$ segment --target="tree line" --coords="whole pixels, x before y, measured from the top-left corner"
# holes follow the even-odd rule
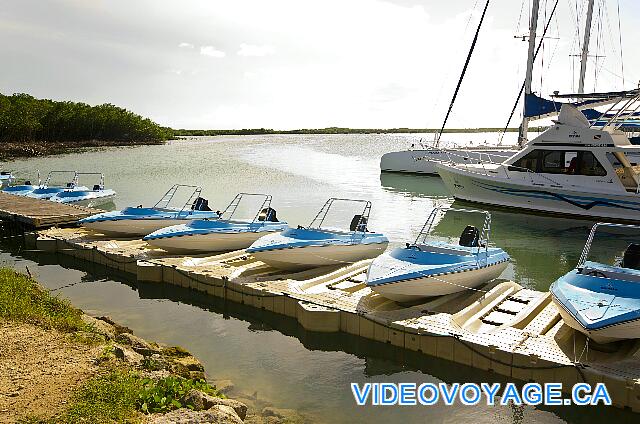
[[[162,127],[150,120],[125,109],[109,104],[93,106],[83,103],[67,101],[57,101],[46,99],[38,99],[25,93],[9,95],[0,94],[0,141],[17,142],[43,141],[62,142],[72,142],[94,140],[131,143],[142,142],[159,142],[173,137],[173,132],[170,128]]]

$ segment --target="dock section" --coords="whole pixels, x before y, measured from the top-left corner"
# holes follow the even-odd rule
[[[294,318],[308,331],[325,332],[342,332],[408,349],[526,382],[560,382],[567,391],[578,382],[605,383],[615,406],[640,412],[640,341],[619,342],[603,350],[589,344],[585,337],[564,324],[549,294],[525,288],[511,281],[495,281],[476,291],[465,291],[426,300],[421,304],[400,305],[373,292],[364,283],[369,260],[342,267],[321,268],[295,273],[289,273],[271,268],[242,250],[213,256],[173,257],[158,249],[152,249],[140,240],[110,240],[82,229],[46,229],[34,235],[29,241],[39,250],[61,253],[133,274],[141,281],[164,283],[196,290],[204,296],[213,296]]]
[[[76,206],[23,196],[18,196],[0,192],[0,220],[13,225],[17,225],[25,228],[36,229],[73,224],[81,219],[100,212],[97,210],[80,206]]]

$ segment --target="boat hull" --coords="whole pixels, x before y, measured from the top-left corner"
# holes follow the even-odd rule
[[[596,343],[603,344],[624,340],[638,338],[640,337],[640,319],[632,321],[628,321],[618,324],[593,330],[585,329],[572,314],[568,312],[556,298],[552,296],[553,301],[556,305],[564,323],[573,329],[584,334]]]
[[[444,183],[455,198],[466,201],[503,207],[523,209],[539,213],[566,215],[591,219],[596,218],[605,218],[615,220],[634,222],[640,222],[640,196],[633,193],[626,194],[592,193],[574,191],[541,183],[534,185],[522,184],[516,181],[458,169],[446,164],[437,164],[438,171]]]
[[[388,243],[371,243],[367,244],[341,245],[317,245],[260,251],[251,253],[256,259],[276,268],[293,271],[325,266],[332,266],[347,265],[361,260],[374,258],[383,253],[387,247]]]
[[[452,161],[455,163],[478,163],[482,160],[500,163],[517,152],[514,150],[495,150],[491,149],[483,150],[449,149],[425,149],[423,150],[410,150],[394,152],[390,152],[383,155],[380,162],[380,170],[386,172],[392,172],[433,175],[438,176],[437,169],[435,165],[436,161]]]
[[[499,277],[509,264],[506,260],[495,264],[480,268],[469,270],[407,280],[402,280],[395,282],[371,286],[372,290],[381,295],[397,302],[408,302],[428,297],[445,295],[475,288],[487,282]]]
[[[170,226],[182,224],[189,222],[192,218],[187,219],[124,219],[87,222],[82,224],[84,227],[105,235],[118,236],[145,236],[155,231]]]
[[[61,203],[72,205],[83,206],[91,208],[102,206],[106,204],[112,203],[116,195],[112,194],[110,195],[90,198],[71,201],[62,201]]]
[[[155,248],[159,248],[171,253],[182,254],[228,251],[244,249],[248,247],[259,238],[271,232],[250,231],[248,232],[214,232],[207,234],[182,235],[176,236],[148,239],[147,243]]]

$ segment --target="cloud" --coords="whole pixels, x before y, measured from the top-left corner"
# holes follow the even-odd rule
[[[226,52],[217,49],[213,46],[201,46],[200,49],[200,53],[201,55],[213,57],[218,58],[222,58],[226,56]]]
[[[181,42],[178,46],[180,48],[194,49],[194,45],[190,43],[185,42]]]
[[[261,46],[242,43],[240,46],[240,50],[236,53],[240,56],[250,57],[260,57],[275,54],[275,47],[268,45],[263,45]]]

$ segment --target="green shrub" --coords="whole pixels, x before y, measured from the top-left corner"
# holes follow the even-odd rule
[[[156,381],[147,378],[142,380],[143,389],[139,395],[138,406],[139,410],[146,413],[164,412],[183,407],[193,408],[193,405],[182,403],[185,396],[192,388],[213,396],[225,397],[203,380],[192,380],[171,376]]]

